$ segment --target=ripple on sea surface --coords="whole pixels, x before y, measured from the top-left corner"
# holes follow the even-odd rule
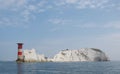
[[[40,63],[24,63],[8,62],[0,62],[0,74],[120,74],[120,62],[75,62],[59,63],[54,62]]]

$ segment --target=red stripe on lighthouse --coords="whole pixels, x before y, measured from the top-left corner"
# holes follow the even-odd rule
[[[18,52],[18,55],[22,55],[22,52]]]
[[[18,49],[22,49],[22,44],[18,44]]]

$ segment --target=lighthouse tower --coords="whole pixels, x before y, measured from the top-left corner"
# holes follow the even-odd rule
[[[23,43],[17,43],[18,47],[18,54],[17,55],[18,57],[16,61],[19,62],[23,62],[23,58],[22,49]]]

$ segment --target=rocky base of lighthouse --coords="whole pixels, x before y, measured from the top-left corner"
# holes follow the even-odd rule
[[[19,63],[21,62],[24,62],[24,60],[18,59],[15,61]]]

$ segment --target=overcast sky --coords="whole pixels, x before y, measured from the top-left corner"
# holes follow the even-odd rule
[[[91,48],[98,48],[105,52],[109,57],[112,60],[120,60],[120,8],[120,0],[0,0],[0,60],[16,60],[17,52],[17,45],[16,43],[20,42],[24,43],[24,45],[23,49],[28,49],[35,48],[37,52],[37,53],[44,54],[48,57],[48,56],[51,57],[57,53],[61,50],[66,49],[70,49]]]

